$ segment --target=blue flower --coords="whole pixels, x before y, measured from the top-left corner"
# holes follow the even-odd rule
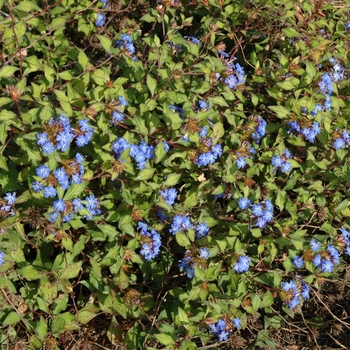
[[[165,141],[163,141],[163,145],[165,152],[168,152],[170,148],[169,144]]]
[[[129,104],[128,103],[125,99],[124,97],[120,96],[118,96],[118,99],[121,106],[125,106]]]
[[[258,204],[253,204],[252,209],[252,211],[253,215],[258,216],[256,217],[262,216],[264,211],[263,210],[262,205]]]
[[[47,142],[49,142],[48,135],[46,132],[41,133],[37,134],[37,140],[38,138],[37,143],[38,145],[42,146]]]
[[[97,27],[101,27],[104,26],[104,25],[106,21],[106,15],[102,13],[98,13],[97,20],[96,18],[95,24]]]
[[[4,252],[2,251],[0,251],[0,266],[4,263],[5,259],[5,255],[6,256]]]
[[[193,224],[192,224],[190,219],[188,215],[183,216],[181,215],[176,215],[173,217],[173,221],[170,229],[168,230],[174,235],[178,232],[182,232],[191,228],[193,228]]]
[[[37,181],[35,182],[32,183],[32,184],[34,192],[37,192],[35,193],[42,191],[44,188],[44,186],[40,183]]]
[[[285,149],[283,153],[284,156],[289,159],[293,158],[293,156],[291,152],[287,149]]]
[[[51,154],[55,149],[54,145],[50,142],[45,142],[42,146],[42,150],[44,154]]]
[[[114,111],[112,115],[113,122],[114,124],[119,123],[123,121],[125,117],[124,116],[121,112],[117,111]]]
[[[210,108],[210,103],[206,101],[202,100],[199,100],[198,102],[199,106],[202,110],[206,110]]]
[[[276,167],[280,167],[283,163],[283,158],[282,160],[281,156],[277,155],[277,156],[272,157],[271,162],[272,165]]]
[[[320,249],[321,245],[321,242],[317,241],[314,239],[313,238],[310,242],[311,249],[316,252]]]
[[[239,82],[235,75],[232,74],[227,77],[226,77],[224,81],[226,85],[228,85],[230,89],[235,89],[239,83]]]
[[[207,237],[209,233],[209,227],[203,222],[199,222],[195,229],[196,233],[196,239],[201,239]]]
[[[53,202],[53,207],[54,211],[63,212],[66,208],[66,204],[64,200],[63,199],[59,199]]]
[[[188,39],[187,40],[199,45],[200,43],[200,42],[196,37],[192,36],[184,36],[184,39]]]
[[[44,197],[47,198],[51,198],[55,197],[57,193],[56,189],[52,186],[48,186],[44,188]]]
[[[56,222],[59,216],[59,212],[55,212],[57,211],[53,212],[50,214],[49,213],[49,218],[47,219],[51,222]]]
[[[7,202],[7,204],[11,205],[15,204],[17,199],[16,196],[16,192],[10,193],[11,192],[7,192],[5,197],[4,196],[4,200],[8,201]]]
[[[336,150],[340,149],[344,149],[345,147],[345,140],[344,142],[343,138],[339,138],[341,137],[337,138],[334,142],[333,145]]]
[[[319,254],[315,255],[315,256],[313,260],[313,263],[315,267],[320,267],[321,263],[321,261],[322,259],[320,254]]]
[[[281,169],[281,171],[285,173],[289,173],[292,169],[292,164],[290,162],[286,161],[282,164]]]
[[[169,188],[171,189],[160,190],[160,193],[163,198],[169,206],[172,206],[174,204],[175,200],[177,197],[177,190],[174,188]]]
[[[245,210],[249,208],[251,203],[249,199],[244,197],[243,197],[239,199],[238,203],[239,207],[243,210]]]
[[[257,219],[255,224],[257,227],[263,229],[261,228],[265,228],[267,224],[267,220],[265,220],[264,216],[260,216],[262,217],[258,217],[258,219]]]
[[[328,260],[321,260],[321,266],[319,267],[322,272],[332,272],[334,269],[334,265],[331,261],[327,259]]]
[[[238,169],[243,169],[247,164],[246,159],[245,161],[245,157],[242,156],[238,158],[236,162]]]
[[[211,152],[214,156],[216,158],[221,156],[222,154],[222,148],[221,144],[216,144],[211,147]]]
[[[94,195],[90,195],[85,198],[86,204],[87,209],[91,211],[92,210],[98,207],[99,203],[99,201]]]
[[[247,256],[240,256],[238,260],[232,269],[238,273],[240,273],[245,272],[249,270],[249,265],[251,261],[251,259]]]
[[[210,254],[210,253],[207,248],[200,248],[200,258],[205,258],[203,259],[207,260]]]
[[[75,212],[79,212],[78,211],[83,209],[83,205],[81,199],[79,198],[77,198],[72,201],[73,207]]]
[[[293,265],[298,268],[301,268],[304,264],[304,263],[303,259],[299,256],[295,256],[292,260]]]
[[[265,210],[262,215],[262,219],[266,222],[270,222],[273,218],[274,217],[273,212],[274,211],[266,210]]]
[[[203,126],[199,134],[199,135],[201,138],[205,138],[207,134],[208,130],[207,126]]]
[[[237,329],[239,329],[241,326],[241,322],[239,318],[234,318],[233,321],[234,324]]]
[[[169,108],[174,112],[178,112],[180,117],[183,119],[184,117],[184,110],[180,107],[173,105],[169,105]]]
[[[309,298],[310,290],[310,288],[308,284],[303,281],[302,284],[302,289],[301,294],[302,296],[305,300]]]
[[[180,270],[185,272],[184,273],[187,275],[188,278],[193,278],[194,276],[194,268],[195,264],[192,263],[192,258],[189,254],[189,251],[186,251],[187,256],[186,257],[180,260],[178,265]]]

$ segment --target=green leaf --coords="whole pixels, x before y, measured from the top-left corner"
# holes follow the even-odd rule
[[[297,37],[297,38],[301,37],[301,34],[293,28],[283,28],[282,31],[286,34],[288,38],[293,38]]]
[[[152,178],[153,174],[154,174],[155,170],[154,168],[148,168],[141,170],[138,175],[134,180],[141,181],[147,180],[151,178]]]
[[[254,295],[253,299],[252,300],[252,307],[255,312],[260,308],[261,303],[261,299],[258,294]]]
[[[63,200],[69,200],[74,199],[79,197],[84,190],[86,186],[86,183],[84,182],[80,184],[72,184],[68,190],[66,192],[63,198]]]
[[[150,73],[149,73],[146,78],[146,82],[147,86],[149,89],[152,95],[153,96],[157,86],[157,80],[150,75]]]
[[[80,50],[78,56],[78,61],[80,65],[81,65],[84,70],[85,70],[90,63],[89,64],[89,60],[87,56],[84,51]]]
[[[90,322],[93,318],[97,316],[98,311],[99,313],[99,308],[98,308],[91,304],[88,304],[78,312],[77,317],[77,321],[83,324],[86,324]]]
[[[260,305],[260,308],[263,308],[271,306],[274,302],[274,299],[272,293],[270,291],[266,291],[264,294],[262,301]]]
[[[278,118],[283,119],[289,117],[290,117],[290,111],[284,107],[282,106],[268,106],[268,108],[275,112]]]
[[[20,1],[18,5],[14,7],[14,10],[17,11],[21,11],[27,13],[28,15],[30,11],[34,10],[42,12],[41,8],[37,6],[34,2],[30,1]]]
[[[181,177],[181,174],[174,173],[170,173],[172,174],[167,175],[167,177],[164,183],[164,187],[177,185]]]
[[[187,236],[183,233],[181,232],[177,232],[175,236],[178,244],[183,247],[189,247],[191,243]]]
[[[41,340],[44,340],[47,334],[48,328],[47,323],[44,318],[45,317],[40,317],[40,319],[35,328],[37,334]]]
[[[335,209],[336,212],[342,211],[343,210],[347,208],[348,208],[349,204],[349,200],[347,199],[343,200]]]
[[[96,35],[100,41],[103,48],[107,53],[110,53],[112,45],[112,40],[109,38],[105,36],[99,35],[98,34]]]
[[[163,345],[167,346],[171,345],[175,345],[175,340],[170,336],[166,334],[154,334],[155,338]]]
[[[6,159],[1,153],[0,155],[0,168],[6,171],[9,171],[9,169],[7,165]]]
[[[18,271],[21,276],[29,281],[33,281],[41,278],[43,275],[42,273],[35,269],[35,267],[31,265],[28,265],[18,270]]]
[[[286,79],[282,82],[278,82],[277,85],[281,88],[288,91],[296,88],[299,86],[300,80],[294,77],[291,77]]]
[[[178,306],[178,311],[177,316],[180,324],[185,325],[183,324],[188,324],[189,322],[188,316],[186,312],[186,311],[179,307]]]
[[[54,118],[54,113],[55,113],[50,103],[47,103],[42,109],[39,115],[40,115],[40,119],[44,122],[45,122],[49,121],[53,116]]]
[[[19,314],[16,312],[10,312],[2,322],[2,324],[3,326],[12,325],[19,323],[21,319]]]
[[[0,79],[3,79],[11,77],[19,68],[14,66],[3,66],[0,70]]]
[[[61,279],[69,279],[74,278],[78,276],[82,266],[82,261],[80,261],[66,266],[62,273],[59,277]]]
[[[213,126],[213,136],[214,144],[216,144],[222,137],[225,133],[225,131],[222,123],[220,121]]]

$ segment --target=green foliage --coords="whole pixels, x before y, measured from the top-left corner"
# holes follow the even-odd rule
[[[62,339],[103,317],[108,321],[107,336],[111,345],[124,344],[129,349],[195,349],[239,335],[245,336],[251,347],[275,348],[270,332],[282,328],[287,318],[303,312],[305,285],[318,293],[325,282],[340,279],[347,263],[348,243],[342,228],[350,227],[348,147],[350,140],[342,131],[349,131],[349,65],[350,33],[346,7],[326,3],[278,1],[205,1],[193,2],[168,0],[158,3],[110,1],[104,8],[102,2],[64,0],[54,6],[42,1],[0,1],[0,41],[2,65],[0,69],[0,221],[0,317],[2,328],[0,343],[9,346],[17,339],[26,337],[31,349],[56,348]],[[317,254],[331,266],[314,263]],[[256,212],[259,205],[270,218],[265,219]],[[285,286],[293,279],[298,292]],[[327,74],[331,79],[331,87],[322,84]],[[312,238],[321,244],[317,251],[312,248]],[[64,183],[57,172],[62,169],[68,182]],[[258,319],[262,327],[252,327],[252,320]],[[251,203],[244,208],[241,199],[248,199]],[[295,262],[299,256],[303,261],[301,268]],[[8,195],[18,195],[13,203]],[[48,139],[39,141],[44,132]],[[107,19],[100,23],[102,13]]]

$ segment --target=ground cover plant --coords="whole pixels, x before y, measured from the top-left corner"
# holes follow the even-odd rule
[[[216,349],[329,347],[350,348],[349,330],[350,180],[349,152],[350,138],[350,89],[349,85],[350,1],[239,0],[147,1],[0,0],[0,188],[0,349]]]

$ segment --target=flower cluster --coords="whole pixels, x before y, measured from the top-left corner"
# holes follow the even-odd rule
[[[49,167],[45,165],[41,165],[37,167],[36,172],[37,176],[40,178],[40,182],[36,181],[32,184],[34,192],[39,192],[43,191],[44,198],[52,198],[56,196],[57,192],[56,188],[58,185],[64,190],[68,190],[72,184],[78,184],[82,183],[85,170],[84,166],[82,164],[84,161],[84,157],[79,153],[77,153],[75,159],[63,160],[61,162],[63,166],[59,168],[52,172]]]
[[[188,214],[186,215],[176,215],[173,217],[173,221],[169,230],[171,234],[172,233],[174,236],[177,232],[181,232],[186,231],[194,227]]]
[[[105,25],[106,19],[106,15],[103,13],[98,13],[97,18],[95,22],[95,24],[97,27],[101,27]]]
[[[88,220],[93,220],[96,215],[103,214],[99,206],[99,200],[93,195],[88,195],[83,202],[80,198],[76,198],[72,201],[68,200],[58,199],[53,202],[53,211],[50,213],[48,218],[50,222],[56,222],[61,215],[62,222],[68,222],[72,220],[76,214],[80,212],[85,213],[84,218]]]
[[[236,164],[239,170],[240,169],[244,169],[247,164],[246,156],[247,156],[249,152],[249,157],[252,158],[256,153],[256,149],[253,147],[249,147],[251,146],[249,142],[246,142],[244,147],[241,147],[236,153],[237,158],[236,160]]]
[[[341,230],[342,232],[342,238],[345,244],[345,253],[350,256],[350,232],[348,231],[347,231],[343,226]]]
[[[215,163],[218,157],[222,156],[222,146],[219,144],[212,145],[212,139],[208,138],[210,139],[203,139],[200,141],[202,145],[200,147],[201,150],[205,149],[205,152],[199,154],[197,160],[196,164],[199,166],[205,166],[210,165]]]
[[[248,256],[243,256],[245,255],[241,256],[240,256],[238,260],[235,264],[233,268],[234,271],[238,273],[242,273],[248,271],[251,260]]]
[[[259,204],[254,204],[251,206],[251,201],[247,198],[243,197],[238,200],[238,205],[242,210],[246,210],[251,207],[251,210],[253,217],[255,220],[255,226],[259,228],[265,228],[268,223],[271,222],[274,216],[273,212],[274,208],[274,207],[270,200],[266,200]]]
[[[148,146],[143,140],[139,145],[133,144],[128,143],[124,138],[119,137],[111,146],[112,150],[116,153],[117,160],[119,160],[121,155],[124,150],[130,149],[130,156],[134,158],[137,164],[139,170],[145,169],[147,164],[147,160],[154,158],[155,153],[154,146]]]
[[[201,267],[202,268],[206,268],[206,262],[209,257],[210,254],[207,248],[200,248],[199,251],[199,255],[198,257],[194,257],[190,250],[185,251],[185,256],[183,259],[179,260],[179,269],[184,272],[187,276],[189,278],[193,278],[194,274],[195,266]]]
[[[134,44],[130,35],[126,34],[122,34],[121,36],[121,40],[117,40],[116,42],[116,46],[117,48],[127,50],[125,51],[131,55],[133,55],[132,58],[135,61],[137,61],[137,58],[135,54],[136,50]]]
[[[272,157],[271,162],[274,167],[274,172],[276,173],[278,169],[279,167],[283,173],[289,173],[292,169],[292,164],[286,159],[291,159],[293,156],[291,152],[287,149],[285,149],[283,153],[283,156],[279,156],[279,155]]]
[[[234,63],[235,57],[231,58],[230,55],[223,51],[219,51],[219,57],[221,58],[222,62],[226,64],[227,70],[226,70],[224,75],[225,75],[224,83],[231,89],[236,89],[238,85],[240,85],[244,84],[246,79],[246,75],[243,67],[238,63]],[[220,73],[218,76],[221,81],[220,75]]]
[[[154,230],[150,230],[149,226],[146,223],[142,222],[138,222],[138,229],[140,230],[142,246],[140,253],[147,261],[149,261],[153,259],[159,254],[161,245],[161,238],[159,234]]]
[[[192,224],[190,217],[187,215],[176,215],[173,217],[173,221],[169,230],[174,236],[177,232],[181,232],[186,231],[190,229],[194,229],[195,231],[195,236],[197,240],[207,237],[209,233],[209,227],[204,222],[200,222],[196,225]]]
[[[265,136],[266,132],[266,127],[267,123],[266,122],[260,115],[255,115],[257,116],[253,116],[253,119],[256,124],[256,126],[255,130],[251,135],[253,139],[256,143],[259,143],[262,137],[263,138]]]
[[[174,188],[170,188],[168,189],[160,190],[160,193],[163,198],[168,205],[171,206],[175,203],[175,199],[177,198],[177,190]]]
[[[313,238],[310,242],[310,246],[311,250],[306,250],[302,256],[295,256],[292,260],[293,265],[297,268],[302,268],[304,264],[304,260],[307,261],[311,261],[312,259],[313,264],[316,268],[322,272],[331,272],[335,269],[333,268],[340,263],[340,252],[335,248],[333,244],[328,245],[324,250],[320,251],[321,247],[321,243]]]
[[[230,324],[227,324],[225,320],[224,319],[220,319],[216,324],[211,324],[209,325],[209,329],[211,333],[218,336],[219,340],[220,341],[224,341],[228,340],[231,331],[233,330],[233,326],[238,329],[240,328],[240,319],[238,318],[233,318],[235,319],[230,319]]]
[[[112,114],[112,119],[111,123],[112,125],[116,125],[119,123],[123,122],[123,121],[125,117],[120,107],[123,107],[127,105],[128,103],[122,96],[118,96],[118,101],[115,105],[114,101],[111,101],[112,106],[113,104],[114,110]]]
[[[308,121],[305,126],[301,126],[301,123],[298,121],[289,121],[288,123],[287,121],[288,131],[286,132],[295,134],[297,133],[299,134],[307,140],[312,143],[314,143],[317,136],[321,131],[321,129],[318,122],[314,122]]]
[[[51,154],[55,149],[63,152],[67,151],[70,146],[73,139],[75,138],[75,142],[78,147],[82,147],[86,145],[91,141],[93,134],[94,130],[89,124],[87,119],[80,120],[75,128],[71,127],[69,118],[65,116],[61,115],[55,119],[51,119],[48,124],[44,126],[45,132],[37,134],[37,143],[41,148],[44,154]]]
[[[3,200],[0,200],[0,216],[3,218],[5,218],[9,216],[14,216],[15,214],[13,208],[13,207],[17,200],[16,193],[17,192],[9,193],[11,192],[7,192]]]
[[[310,289],[309,285],[305,282],[303,281],[299,281],[295,282],[294,280],[292,280],[288,281],[282,282],[282,290],[280,294],[283,301],[291,310],[293,309],[298,305],[299,305],[302,299],[305,300],[309,298]]]

